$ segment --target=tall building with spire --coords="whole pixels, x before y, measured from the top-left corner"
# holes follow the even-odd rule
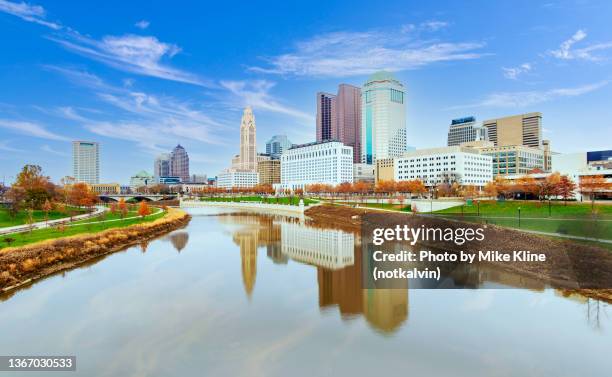
[[[190,178],[189,167],[189,157],[185,149],[179,144],[171,151],[170,160],[170,175],[175,176],[180,178],[182,182],[189,182]]]
[[[257,171],[256,131],[255,119],[251,107],[247,106],[243,113],[240,130],[240,142],[239,165],[241,169],[252,171]]]

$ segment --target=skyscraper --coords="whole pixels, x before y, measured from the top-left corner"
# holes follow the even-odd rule
[[[244,109],[241,121],[240,134],[240,145],[239,164],[241,169],[252,171],[257,171],[256,133],[256,126],[255,119],[251,107],[249,106]]]
[[[353,147],[353,151],[354,155],[353,159],[354,163],[358,163],[361,159],[361,129],[362,125],[361,94],[361,89],[357,87],[347,84],[340,84],[338,90],[338,94],[336,98],[336,114],[337,131],[332,130],[332,136],[340,141],[345,145]]]
[[[372,75],[363,86],[362,103],[361,153],[361,162],[371,164],[377,159],[401,156],[407,150],[406,131],[406,116],[404,100],[404,85],[388,72],[377,72]]]
[[[73,175],[76,182],[84,182],[90,184],[98,184],[99,182],[100,171],[99,160],[99,142],[81,141],[72,141],[73,153]]]
[[[488,140],[487,128],[480,124],[477,124],[475,117],[471,116],[462,118],[453,119],[449,128],[447,146],[457,146],[463,143],[483,140]]]
[[[162,153],[155,158],[153,173],[155,181],[159,181],[159,177],[165,177],[170,176],[170,168],[171,162],[170,154],[166,153]]]
[[[317,140],[319,142],[335,139],[338,135],[335,135],[336,125],[336,96],[332,94],[321,92],[317,93],[317,116],[316,120]]]
[[[274,135],[266,144],[266,154],[269,154],[273,158],[278,159],[283,152],[292,146],[291,142],[289,140],[286,135]]]
[[[493,142],[495,146],[524,145],[537,148],[542,148],[542,114],[538,112],[531,113],[522,114],[484,121],[483,125],[487,128],[488,132],[489,140]]]
[[[189,170],[189,158],[187,153],[185,149],[179,144],[171,151],[170,160],[170,176],[175,176],[180,178],[182,182],[189,182],[190,177]]]

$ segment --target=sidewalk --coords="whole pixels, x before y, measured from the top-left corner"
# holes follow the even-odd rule
[[[54,226],[62,223],[67,224],[71,222],[70,217],[65,217],[60,219],[38,222],[31,224],[25,224],[9,227],[0,228],[0,235],[19,233],[37,229],[41,229]],[[75,216],[72,217],[72,221],[77,221],[95,217],[99,215],[108,210],[105,206],[96,206],[93,212]]]

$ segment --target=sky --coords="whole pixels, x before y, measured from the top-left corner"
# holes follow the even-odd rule
[[[152,172],[154,157],[181,143],[189,153],[192,173],[214,176],[230,165],[231,157],[238,153],[240,120],[243,107],[251,104],[256,118],[258,151],[265,152],[265,142],[274,134],[286,134],[294,144],[315,141],[316,96],[317,91],[335,92],[340,82],[360,86],[377,70],[390,70],[405,85],[408,144],[419,148],[444,146],[451,119],[472,115],[480,120],[535,111],[543,113],[544,138],[550,139],[553,151],[565,153],[612,148],[612,1],[403,1],[213,2],[109,1],[99,2],[47,1],[27,2],[0,0],[0,181],[10,183],[24,164],[38,164],[54,181],[71,174],[71,140],[93,140],[101,144],[101,182],[129,183],[129,177],[142,170]]]

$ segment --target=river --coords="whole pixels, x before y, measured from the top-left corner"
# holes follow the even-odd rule
[[[231,213],[213,209],[193,209],[190,225],[156,240],[108,256],[77,269],[52,276],[0,299],[0,355],[77,355],[77,372],[52,372],[52,376],[360,376],[383,375],[442,376],[603,376],[612,374],[612,309],[606,303],[574,296],[565,298],[556,290],[532,284],[529,289],[512,288],[520,278],[502,274],[481,272],[475,281],[453,283],[478,289],[362,289],[358,235],[337,230],[310,226],[298,220],[279,216]],[[50,375],[28,371],[27,376]]]

